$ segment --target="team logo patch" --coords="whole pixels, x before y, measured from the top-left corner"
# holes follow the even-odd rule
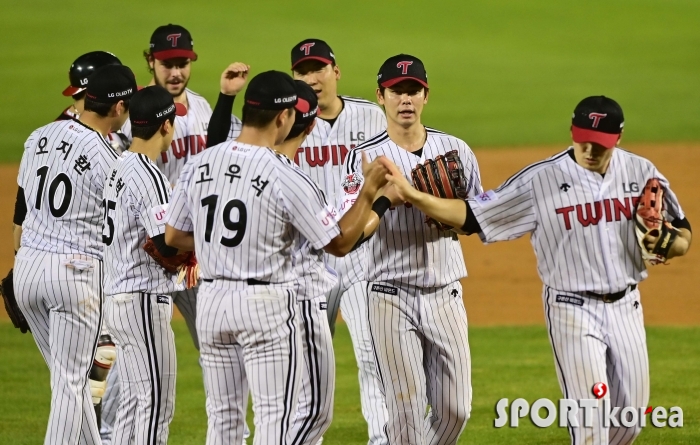
[[[363,181],[361,176],[357,173],[353,173],[346,176],[341,185],[344,191],[349,194],[354,194],[358,193],[361,187]]]
[[[319,309],[322,310],[327,310],[327,302],[320,302],[319,305]]]
[[[394,287],[385,285],[377,284],[373,284],[371,290],[374,292],[382,293],[392,295],[397,295],[398,293],[398,289]]]
[[[558,294],[560,295],[556,295],[556,302],[571,304],[577,305],[579,306],[583,306],[584,302],[585,301],[581,298],[577,297],[568,295],[564,295]]]
[[[489,190],[480,194],[475,197],[475,202],[480,206],[482,206],[490,202],[498,200],[498,196],[493,190]]]
[[[165,224],[166,220],[166,212],[168,204],[163,204],[153,207],[150,211],[152,216],[157,225],[161,225]]]
[[[170,304],[170,299],[168,296],[162,295],[157,295],[157,303],[162,304]]]

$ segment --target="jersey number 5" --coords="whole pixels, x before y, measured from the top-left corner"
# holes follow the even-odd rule
[[[64,173],[60,173],[50,182],[48,193],[48,199],[50,212],[55,218],[59,218],[65,215],[70,205],[73,192],[73,187],[69,177]],[[45,165],[36,171],[39,178],[39,183],[36,196],[35,207],[37,210],[41,210],[43,198],[44,190],[46,184],[49,167]],[[55,204],[55,200],[58,189],[63,184],[63,198],[57,207]]]
[[[239,245],[244,237],[247,225],[247,210],[244,203],[236,198],[226,203],[223,210],[222,219],[225,228],[236,233],[230,238],[222,236],[220,240],[221,244],[227,247],[234,247]],[[201,200],[202,207],[207,207],[206,227],[204,240],[211,243],[211,235],[216,216],[216,212],[219,196],[217,195],[209,195]],[[232,219],[232,215],[233,208],[237,210],[238,216],[237,220]]]
[[[115,210],[116,206],[116,202],[109,200],[103,200],[103,206],[105,210],[104,215],[102,236],[102,240],[105,245],[109,246],[112,244],[114,236],[114,221],[110,213],[111,210]],[[106,235],[105,233],[105,229],[109,229]]]

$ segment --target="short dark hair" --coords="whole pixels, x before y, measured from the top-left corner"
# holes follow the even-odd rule
[[[162,125],[165,121],[153,125],[141,127],[132,125],[131,130],[133,138],[137,138],[145,140],[149,140],[158,132]],[[175,119],[175,115],[171,115],[173,116],[169,116],[167,120],[170,121],[171,125],[173,124]]]
[[[318,71],[322,69],[327,65],[331,65],[332,67],[336,66],[335,62],[328,64],[319,60],[309,59],[298,63],[293,69],[293,71],[303,75],[309,72],[314,71]]]
[[[155,60],[152,55],[149,48],[149,50],[144,50],[143,52],[143,56],[147,63],[147,69],[150,74],[154,74],[154,69],[150,67],[150,62]]]
[[[384,96],[384,93],[386,89],[387,88],[380,85],[379,87],[378,85],[379,90],[381,95]],[[426,94],[429,93],[429,88],[425,87],[422,87]]]
[[[265,110],[254,108],[244,103],[242,110],[242,121],[243,125],[255,128],[264,128],[272,122],[280,112],[280,110]],[[293,107],[285,110],[289,113],[289,110],[293,111]]]
[[[72,96],[73,100],[77,101],[84,98],[86,94],[86,90],[84,88],[84,90],[73,95]]]
[[[299,124],[295,123],[292,127],[288,135],[285,139],[285,141],[288,140],[292,139],[298,136],[308,128],[312,123],[303,124],[305,123],[303,123]]]
[[[93,100],[86,96],[84,106],[84,110],[91,111],[96,113],[102,117],[107,117],[114,103],[108,104],[97,102]],[[128,111],[129,107],[130,99],[123,100],[124,106],[125,111]]]

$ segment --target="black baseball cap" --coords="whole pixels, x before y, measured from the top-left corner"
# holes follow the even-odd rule
[[[183,116],[187,114],[187,109],[183,104],[174,102],[172,95],[163,87],[156,85],[143,88],[135,93],[131,99],[129,110],[130,119],[132,127],[145,127],[161,123],[173,116]]]
[[[413,80],[419,83],[426,88],[428,88],[428,81],[426,71],[422,61],[416,57],[404,54],[401,54],[388,58],[381,66],[377,76],[377,81],[380,87],[390,87],[404,80]]]
[[[572,137],[573,141],[578,143],[589,142],[593,142],[601,145],[609,149],[615,147],[624,126],[624,117],[623,112],[619,104],[614,100],[605,96],[592,96],[584,99],[577,105],[573,113],[572,120]]]
[[[244,99],[246,105],[254,108],[266,110],[281,110],[294,107],[297,103],[297,89],[294,81],[288,74],[277,71],[267,71],[257,75],[250,81],[245,93]]]
[[[298,98],[297,103],[294,108],[296,113],[295,118],[295,126],[301,126],[306,127],[313,122],[317,115],[318,111],[318,102],[317,95],[311,87],[303,81],[299,80],[295,80]]]
[[[291,51],[291,56],[292,70],[300,63],[307,60],[317,60],[327,64],[335,65],[335,57],[333,52],[329,45],[325,41],[318,39],[306,39],[294,46]]]
[[[69,70],[69,77],[70,85],[63,90],[63,96],[72,96],[85,90],[88,83],[88,79],[90,75],[103,66],[110,65],[121,65],[121,61],[113,54],[105,51],[93,51],[79,56],[72,64]]]
[[[86,90],[86,97],[98,103],[110,104],[129,99],[138,89],[135,77],[132,71],[129,67],[122,65],[107,65],[97,70],[89,77],[89,81]]]
[[[190,59],[193,61],[197,60],[197,55],[193,50],[193,41],[189,31],[180,25],[168,24],[157,28],[153,33],[150,40],[150,52],[157,60],[164,60],[181,57]]]

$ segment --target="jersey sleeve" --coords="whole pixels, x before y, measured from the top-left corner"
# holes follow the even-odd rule
[[[186,232],[190,232],[194,231],[191,210],[189,205],[188,192],[190,183],[196,162],[188,162],[183,168],[179,179],[173,191],[167,208],[166,217],[166,223],[178,230]]]
[[[24,144],[24,150],[19,169],[18,173],[17,182],[18,186],[22,188],[27,188],[27,184],[25,183],[26,171],[29,166],[31,162],[30,157],[34,154],[35,145],[41,133],[41,128],[33,131],[27,139]]]
[[[459,152],[462,163],[464,174],[467,180],[467,194],[468,198],[473,198],[481,194],[483,191],[478,163],[475,154],[467,144],[460,140]]]
[[[328,203],[323,193],[307,175],[295,166],[284,166],[292,171],[287,174],[281,171],[278,177],[280,195],[284,203],[290,222],[311,244],[315,249],[321,249],[341,232],[337,222],[339,215],[335,207]]]
[[[680,220],[686,218],[677,197],[671,188],[668,179],[654,166],[654,177],[659,179],[664,189],[664,207],[668,221],[672,222],[677,219]]]
[[[479,235],[484,243],[489,243],[514,239],[534,231],[537,225],[534,199],[532,193],[531,176],[527,175],[515,176],[496,189],[484,192],[468,200],[467,202],[482,231]]]
[[[152,238],[165,232],[166,216],[172,189],[166,178],[162,173],[159,172],[161,177],[157,178],[159,190],[153,189],[132,191],[132,194],[138,193],[139,196],[137,209],[141,223],[145,229],[149,237]]]
[[[352,206],[355,202],[364,183],[364,178],[362,172],[362,151],[358,149],[354,149],[347,153],[341,172],[342,171],[340,198],[340,216],[344,215]]]
[[[94,146],[92,149],[94,153],[90,160],[90,179],[93,189],[98,196],[102,196],[104,191],[104,185],[111,168],[115,163],[119,156],[113,148],[107,144],[106,140],[96,141]]]

